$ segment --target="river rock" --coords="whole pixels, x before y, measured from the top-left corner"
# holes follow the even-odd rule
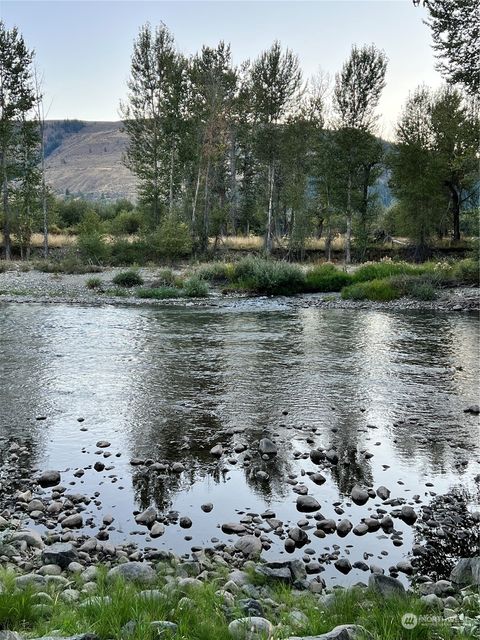
[[[405,595],[405,589],[402,583],[398,579],[381,574],[375,573],[370,575],[368,585],[370,589],[374,590],[384,597],[388,598],[388,597],[400,595]]]
[[[192,521],[189,517],[185,516],[184,516],[179,519],[179,523],[180,527],[186,529],[191,528],[192,524]]]
[[[7,631],[0,631],[0,640],[23,640],[23,637],[21,636],[16,632],[5,630]]]
[[[161,638],[166,634],[163,632],[170,632],[173,634],[175,634],[178,628],[177,624],[170,621],[166,621],[162,620],[163,621],[152,621],[149,626],[156,632],[157,637]]]
[[[475,557],[471,558],[461,558],[450,574],[450,579],[452,583],[460,587],[471,586],[469,585],[480,586],[480,557]]]
[[[159,537],[163,535],[165,531],[165,527],[162,523],[156,522],[155,521],[150,530],[150,537],[155,538]]]
[[[312,496],[308,495],[301,495],[297,497],[296,505],[298,511],[303,512],[312,512],[320,510],[320,505],[318,501]]]
[[[125,580],[134,582],[149,583],[155,582],[156,578],[156,573],[148,564],[141,562],[130,562],[118,565],[109,570],[107,577],[109,580],[113,580],[118,577],[122,578]]]
[[[135,520],[137,524],[144,525],[148,527],[152,526],[157,519],[157,511],[155,507],[149,506],[146,510],[136,516]]]
[[[272,455],[277,454],[278,449],[277,448],[277,447],[273,441],[267,438],[262,438],[259,443],[259,450],[261,454]]]
[[[288,531],[288,536],[295,544],[300,545],[306,544],[309,540],[308,535],[304,530],[298,527],[294,527]]]
[[[214,508],[212,503],[205,503],[201,505],[201,510],[206,513],[208,513],[212,511],[213,509]]]
[[[96,445],[99,448],[107,448],[111,446],[111,442],[105,440],[101,440],[97,442]]]
[[[417,515],[415,511],[411,506],[407,505],[403,505],[401,509],[400,516],[400,517],[406,524],[410,524],[410,525],[414,524],[417,519]]]
[[[353,502],[358,505],[362,505],[366,503],[369,499],[369,495],[367,491],[358,485],[355,485],[351,492],[351,497]]]
[[[352,568],[351,564],[349,560],[345,558],[339,558],[334,564],[337,570],[346,575],[350,572]]]
[[[387,500],[390,496],[391,493],[389,489],[384,486],[379,486],[376,491],[377,496],[382,500]]]
[[[337,533],[340,537],[344,537],[352,530],[353,526],[351,522],[347,519],[342,519],[337,525]]]
[[[227,534],[235,534],[240,535],[245,533],[246,529],[244,525],[239,523],[224,523],[221,527],[222,531]]]
[[[371,634],[362,627],[358,625],[341,625],[336,627],[329,632],[324,634],[314,636],[292,637],[287,638],[287,640],[359,640],[360,638],[363,640],[372,638]]]
[[[70,529],[81,528],[83,525],[83,517],[79,514],[73,514],[66,517],[61,523],[62,528],[72,528]]]
[[[42,539],[39,533],[37,531],[26,529],[21,531],[13,533],[10,538],[10,542],[21,541],[26,542],[27,546],[42,549],[46,546]]]
[[[318,465],[322,463],[325,459],[325,453],[322,451],[318,449],[314,449],[310,451],[310,458],[313,463]]]
[[[310,476],[310,478],[315,484],[320,485],[326,482],[326,478],[320,473],[312,473]]]
[[[257,537],[253,535],[245,535],[235,542],[235,549],[242,552],[246,556],[250,557],[255,556],[259,556],[262,551],[262,545],[261,540]]]
[[[78,557],[77,551],[71,543],[66,543],[58,542],[44,548],[42,555],[42,560],[44,564],[54,564],[59,566],[64,569],[72,562],[77,561]]]
[[[44,488],[54,486],[59,484],[61,480],[61,475],[59,471],[53,470],[46,470],[38,477],[37,481],[40,486]]]
[[[223,447],[221,444],[217,444],[219,445],[216,445],[210,449],[210,454],[216,457],[220,457],[223,455],[224,451]]]
[[[254,616],[233,620],[229,625],[228,630],[231,638],[235,640],[265,640],[272,637],[273,631],[273,626],[267,619]]]
[[[476,415],[480,414],[480,406],[478,405],[471,405],[463,410],[465,411],[463,412]]]

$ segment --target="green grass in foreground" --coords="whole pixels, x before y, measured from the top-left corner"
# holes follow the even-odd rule
[[[229,598],[228,608],[223,594],[216,592],[225,579],[210,582],[199,587],[178,587],[167,578],[159,576],[158,584],[147,587],[160,589],[153,598],[140,593],[146,588],[118,581],[113,584],[108,584],[102,571],[98,580],[95,596],[81,595],[80,602],[66,603],[61,598],[64,587],[49,585],[42,596],[32,590],[20,591],[16,589],[13,575],[3,572],[0,578],[3,589],[0,593],[0,628],[15,630],[28,635],[50,635],[55,630],[61,635],[94,632],[103,640],[121,637],[122,627],[133,620],[137,623],[130,640],[152,640],[159,637],[149,624],[153,621],[166,620],[179,625],[176,633],[166,632],[161,638],[180,640],[227,640],[230,619],[244,617],[238,601],[246,595],[242,593]],[[314,595],[307,592],[299,594],[284,586],[262,586],[265,617],[277,626],[273,638],[280,640],[293,635],[314,635],[324,633],[341,624],[360,624],[377,640],[426,640],[472,638],[477,637],[473,630],[460,634],[443,621],[438,611],[436,619],[411,630],[404,629],[400,621],[404,613],[432,616],[436,614],[414,596],[384,600],[372,593],[359,588],[336,592],[333,601],[325,604]],[[291,611],[301,611],[307,618],[303,625],[292,622]],[[480,613],[477,605],[469,614],[473,617]]]

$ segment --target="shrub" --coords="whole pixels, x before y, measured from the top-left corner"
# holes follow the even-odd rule
[[[342,299],[381,301],[390,301],[401,297],[401,293],[386,279],[376,279],[371,281],[355,283],[342,289],[341,295]]]
[[[83,260],[97,264],[107,264],[110,254],[110,248],[106,243],[101,233],[93,231],[88,233],[81,233],[78,237],[77,243],[80,255]]]
[[[117,239],[111,246],[111,263],[115,266],[121,266],[142,265],[146,263],[149,259],[153,258],[152,250],[145,241],[137,240],[131,242],[126,239]]]
[[[415,275],[422,272],[422,267],[415,266],[404,262],[394,263],[396,262],[379,262],[375,263],[366,264],[357,269],[353,276],[353,282],[364,282],[372,280],[382,279],[397,275]]]
[[[195,276],[186,280],[183,287],[183,295],[187,297],[208,297],[208,287],[206,283]]]
[[[475,259],[469,258],[456,263],[453,266],[453,277],[458,284],[479,286],[480,274],[479,263]]]
[[[84,274],[89,273],[97,273],[102,271],[101,266],[90,264],[86,264],[80,261],[76,255],[70,255],[59,261],[38,261],[34,263],[34,268],[39,271],[46,273]]]
[[[221,284],[231,281],[234,275],[234,264],[216,262],[214,263],[206,264],[201,266],[195,270],[195,276],[203,280],[214,283]]]
[[[96,277],[91,277],[93,278],[89,278],[86,282],[86,287],[89,289],[101,289],[103,285],[103,281],[100,278]]]
[[[144,280],[137,271],[131,270],[129,271],[121,272],[115,275],[112,281],[114,284],[122,287],[129,288],[136,286],[140,286],[144,284]]]
[[[174,287],[178,286],[181,281],[181,278],[175,275],[172,269],[166,268],[159,271],[155,280],[154,284],[152,284],[152,288],[160,288],[165,286],[170,287]]]
[[[345,272],[338,270],[333,264],[323,264],[312,269],[307,272],[305,290],[309,292],[326,292],[339,291],[344,287],[352,283],[353,279],[351,275]]]
[[[145,299],[163,299],[178,298],[182,296],[182,291],[174,287],[165,286],[161,287],[152,288],[144,289],[139,289],[136,293],[137,297]]]
[[[121,210],[118,214],[111,222],[111,229],[114,234],[123,235],[132,235],[138,233],[142,224],[142,217],[138,211],[131,211]]]
[[[190,255],[192,250],[192,242],[188,226],[174,217],[168,217],[162,223],[152,237],[152,245],[157,256],[161,258],[165,258],[173,260]]]
[[[241,289],[267,295],[291,295],[305,290],[305,275],[299,267],[285,262],[278,262],[265,260],[257,258],[245,258],[234,266],[232,279]]]
[[[410,291],[410,296],[418,300],[427,301],[435,300],[437,296],[436,290],[432,284],[427,282],[419,282],[413,284]]]

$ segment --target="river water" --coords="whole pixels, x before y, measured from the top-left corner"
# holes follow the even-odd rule
[[[480,449],[478,417],[463,412],[465,407],[478,402],[479,354],[478,320],[474,315],[368,310],[325,310],[291,307],[278,301],[256,300],[211,307],[87,307],[60,305],[0,305],[0,448],[19,438],[31,448],[32,478],[37,469],[60,469],[67,490],[92,496],[99,492],[99,505],[91,502],[85,513],[94,536],[106,513],[115,516],[110,539],[117,543],[131,536],[137,543],[188,554],[193,545],[212,546],[212,540],[232,540],[218,526],[270,508],[285,523],[294,524],[305,515],[297,512],[292,477],[308,486],[326,518],[350,518],[354,525],[380,505],[378,498],[361,507],[352,504],[348,496],[354,484],[389,487],[393,496],[410,500],[416,493],[424,505],[435,495],[459,488],[468,493],[473,507],[477,504]],[[337,544],[352,563],[370,552],[370,561],[387,569],[410,553],[413,540],[412,528],[397,520],[395,527],[403,532],[404,544],[396,548],[382,531],[361,536],[314,538],[309,546],[319,554]],[[187,531],[172,523],[162,537],[150,542],[134,520],[133,511],[154,504],[164,513],[173,510],[192,519],[193,527]],[[185,465],[183,474],[143,474],[129,463],[135,457]],[[315,447],[336,448],[340,461],[332,470],[322,470],[302,455]],[[257,452],[257,442],[266,435],[278,444],[278,455],[266,462]],[[329,564],[321,577],[344,584],[362,578],[361,572],[352,571],[347,578]],[[262,555],[268,559],[284,558],[283,541],[271,534],[272,548]],[[321,470],[328,480],[321,487],[314,484],[304,472]],[[208,452],[215,444],[222,444],[226,453],[219,461]],[[239,444],[246,444],[250,460],[233,449]],[[100,473],[91,467],[100,458],[108,466]],[[212,513],[204,513],[199,507],[207,501],[214,504]],[[98,440],[112,442],[106,451],[95,447]],[[87,469],[81,479],[72,475],[77,468]],[[256,477],[259,469],[268,473],[268,480]],[[341,516],[334,512],[334,502],[345,511]]]

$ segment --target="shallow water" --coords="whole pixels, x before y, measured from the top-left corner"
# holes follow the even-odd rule
[[[367,310],[292,309],[278,302],[259,300],[211,308],[183,307],[78,307],[58,305],[0,305],[0,446],[17,437],[29,441],[32,469],[61,469],[63,484],[74,493],[100,493],[101,507],[91,502],[83,516],[91,519],[93,535],[107,512],[116,517],[110,539],[116,543],[143,529],[134,522],[133,510],[156,504],[164,511],[174,510],[193,519],[193,527],[187,531],[169,524],[163,537],[145,542],[145,533],[132,535],[135,542],[188,554],[192,545],[212,546],[211,539],[230,540],[217,526],[239,520],[245,512],[260,513],[270,507],[284,523],[294,523],[305,516],[296,512],[296,496],[286,478],[295,473],[321,504],[321,513],[336,520],[347,517],[355,524],[381,501],[371,500],[360,508],[348,499],[353,484],[390,487],[393,498],[419,495],[425,504],[433,493],[444,493],[458,486],[470,492],[472,505],[479,501],[475,476],[479,473],[480,446],[478,418],[462,412],[465,407],[478,402],[479,346],[478,319],[473,315]],[[395,528],[404,531],[404,545],[396,548],[381,531],[361,537],[329,535],[308,545],[320,554],[337,543],[353,563],[371,552],[370,561],[387,569],[407,555],[413,542],[412,529],[396,519]],[[129,461],[134,457],[185,464],[185,473],[141,477]],[[331,471],[324,471],[299,455],[316,447],[336,447],[341,463]],[[273,437],[279,445],[279,454],[268,462],[259,458],[256,445],[261,436]],[[357,570],[345,577],[329,564],[321,577],[343,584],[366,578]],[[112,456],[104,460],[108,469],[99,473],[91,468],[99,458],[97,440],[110,440]],[[273,545],[264,557],[274,559],[285,557],[283,542],[271,534]],[[252,453],[251,465],[244,466],[244,454],[232,453],[236,443],[246,443]],[[301,471],[321,470],[328,482],[318,487]],[[208,453],[211,447],[221,442],[228,454],[218,462]],[[214,510],[207,515],[199,509],[203,502],[213,502]],[[259,468],[268,472],[269,481],[254,478]],[[89,467],[80,480],[72,475],[78,467]],[[346,512],[340,516],[333,511],[336,500]],[[363,456],[364,449],[374,454],[369,460]]]

